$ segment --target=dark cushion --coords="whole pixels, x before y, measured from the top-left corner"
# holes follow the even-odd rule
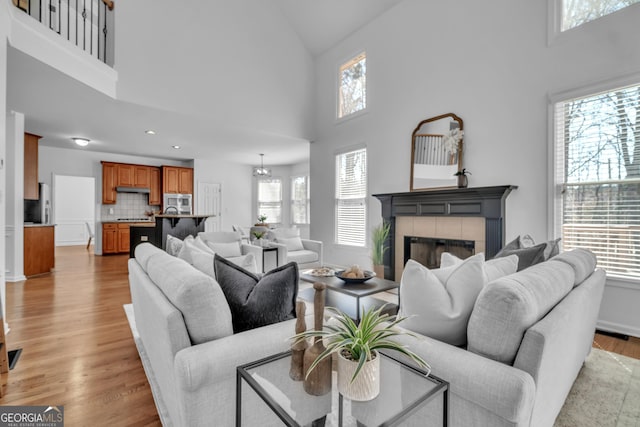
[[[235,333],[295,318],[295,305],[297,297],[299,276],[297,263],[293,262],[278,267],[266,273],[260,277],[221,257],[216,254],[214,258],[214,266],[216,278],[226,298],[231,310],[233,329]]]
[[[526,268],[541,262],[544,261],[544,251],[546,247],[546,243],[543,243],[532,247],[517,249],[507,249],[506,247],[497,254],[496,257],[503,257],[516,254],[518,257],[518,266],[517,271],[520,271]]]

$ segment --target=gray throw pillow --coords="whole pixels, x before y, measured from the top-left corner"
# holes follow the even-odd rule
[[[546,243],[543,243],[532,247],[517,249],[507,249],[505,248],[496,255],[496,258],[501,257],[505,257],[511,255],[518,255],[518,266],[517,271],[520,271],[545,260],[544,257],[544,251],[546,247]]]
[[[298,291],[298,266],[294,261],[265,273],[261,278],[226,259],[216,254],[214,258],[214,266],[216,278],[226,298],[231,310],[233,329],[235,333],[295,318],[295,307]]]

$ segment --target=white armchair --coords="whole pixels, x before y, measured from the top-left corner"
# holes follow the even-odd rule
[[[299,229],[295,228],[281,228],[270,231],[271,235],[274,242],[279,248],[283,248],[285,255],[283,263],[294,261],[297,263],[300,270],[319,267],[323,266],[323,242],[321,241],[300,238],[299,233]]]
[[[197,234],[213,251],[226,258],[239,255],[226,252],[230,248],[235,250],[235,245],[239,245],[242,256],[249,254],[253,254],[256,265],[256,271],[259,273],[264,272],[264,258],[263,247],[242,242],[243,238],[240,232],[218,231],[216,232],[201,232]],[[286,247],[278,247],[277,267],[287,262]]]

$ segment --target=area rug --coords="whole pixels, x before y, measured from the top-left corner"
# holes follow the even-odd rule
[[[593,348],[580,372],[555,423],[554,427],[640,427],[640,360]]]

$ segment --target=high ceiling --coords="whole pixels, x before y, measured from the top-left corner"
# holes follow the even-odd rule
[[[309,150],[308,142],[302,138],[268,133],[260,130],[226,126],[217,126],[207,118],[156,109],[112,99],[57,71],[20,51],[10,48],[9,56],[7,109],[25,113],[27,131],[44,136],[41,145],[79,149],[70,140],[70,136],[89,136],[93,143],[82,149],[124,154],[139,155],[173,159],[214,158],[242,164],[257,164],[257,153],[266,152],[265,164],[276,165],[294,164],[308,160]],[[313,58],[324,52],[401,1],[396,0],[271,0],[280,10]],[[142,121],[150,128],[161,125],[164,132],[152,136],[141,134],[139,126]],[[180,150],[172,149],[171,145],[182,145]]]

